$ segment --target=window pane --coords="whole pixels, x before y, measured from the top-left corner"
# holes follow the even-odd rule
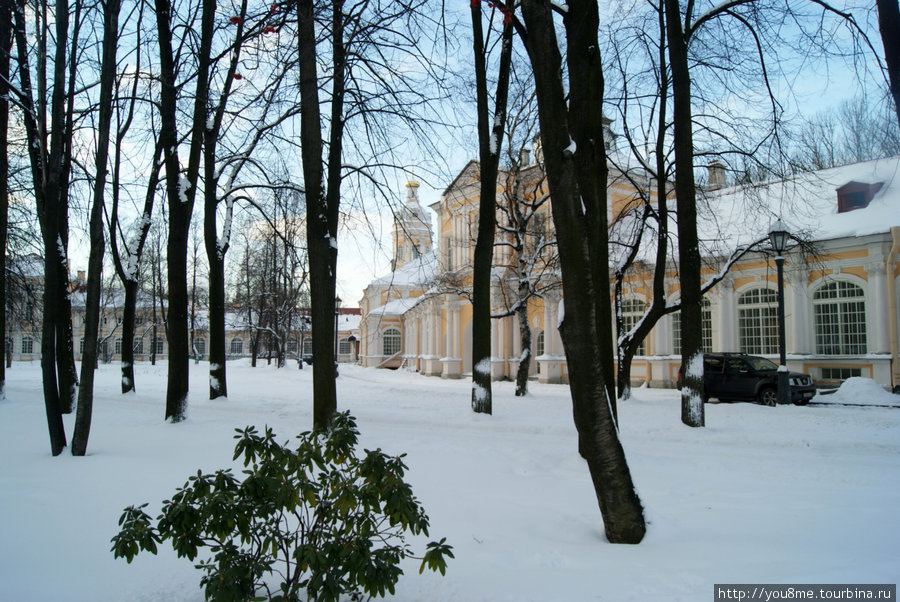
[[[400,352],[401,348],[401,339],[399,330],[392,328],[385,331],[383,337],[383,355],[388,356],[394,355]]]
[[[742,294],[738,300],[738,318],[740,351],[751,354],[778,354],[777,292],[769,289],[757,288]]]
[[[816,353],[824,355],[859,355],[867,353],[866,326],[866,313],[863,289],[850,282],[841,281],[829,283],[819,288],[814,295],[814,308]]]

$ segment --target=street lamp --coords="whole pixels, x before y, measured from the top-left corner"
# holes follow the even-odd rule
[[[339,376],[338,375],[338,342],[339,320],[339,313],[340,305],[342,301],[340,297],[336,295],[335,300],[335,328],[334,345],[335,353],[334,357],[335,365],[335,377]]]
[[[785,404],[789,403],[789,374],[786,364],[784,289],[783,271],[784,259],[783,255],[790,234],[782,221],[778,219],[770,228],[769,235],[771,245],[776,254],[775,260],[777,269],[778,297],[779,358],[780,362],[777,377],[777,403]]]

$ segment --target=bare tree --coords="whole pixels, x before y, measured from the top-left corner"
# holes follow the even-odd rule
[[[58,353],[58,345],[67,346],[65,339],[56,340],[66,332],[64,310],[67,306],[67,271],[65,250],[68,203],[67,188],[68,176],[65,172],[71,165],[71,121],[67,119],[66,85],[69,35],[69,6],[67,0],[57,0],[54,15],[55,26],[52,92],[50,96],[50,124],[47,123],[47,84],[45,59],[47,55],[48,21],[45,4],[34,11],[38,61],[37,66],[37,102],[33,88],[29,57],[34,56],[30,51],[26,26],[26,1],[20,0],[15,5],[15,29],[20,87],[15,91],[27,134],[34,193],[44,244],[44,293],[41,354],[43,388],[52,455],[58,455],[67,444],[62,417],[63,410],[70,411],[75,379],[66,377],[68,364],[58,365],[65,353]]]
[[[560,327],[567,360],[575,424],[579,435],[579,452],[587,461],[609,541],[617,543],[639,543],[646,532],[641,503],[635,490],[619,438],[613,406],[612,321],[609,290],[606,213],[607,166],[602,112],[604,85],[598,40],[599,16],[596,1],[573,0],[568,3],[563,22],[564,37],[558,38],[551,4],[537,0],[522,1],[523,26],[518,28],[533,66],[544,157],[562,270],[565,316]],[[566,46],[568,95],[563,84],[563,62],[558,43],[562,38]]]
[[[530,162],[529,153],[525,146],[533,139],[537,118],[533,95],[519,92],[513,98],[513,110],[508,119],[506,167],[500,176],[505,188],[498,203],[498,239],[495,244],[506,261],[501,260],[499,266],[508,270],[498,288],[503,300],[501,307],[492,317],[496,318],[514,315],[518,324],[522,353],[518,360],[515,395],[523,396],[527,393],[528,381],[532,359],[532,332],[528,317],[528,305],[532,300],[542,298],[546,292],[560,288],[558,255],[556,251],[555,233],[548,226],[549,195],[542,165]],[[524,85],[533,83],[529,79]]]
[[[7,261],[7,250],[9,207],[9,141],[8,137],[9,127],[9,91],[11,52],[13,35],[12,20],[13,7],[9,4],[4,4],[0,9],[0,399],[5,399],[6,369],[7,361],[11,351],[7,349]]]
[[[94,193],[90,222],[90,249],[85,312],[85,340],[75,426],[72,443],[72,455],[82,456],[86,453],[90,430],[93,404],[94,371],[96,365],[99,328],[103,259],[105,248],[103,217],[112,113],[112,100],[116,67],[116,51],[119,38],[119,28],[118,24],[120,5],[118,0],[107,0],[103,9],[103,40],[99,102],[99,115],[95,164]]]
[[[879,26],[882,40],[890,90],[898,123],[900,126],[900,7],[898,7],[898,0],[876,0],[876,5],[878,10]]]
[[[161,124],[159,142],[163,149],[169,223],[167,249],[167,272],[169,295],[167,322],[169,357],[166,405],[166,420],[181,422],[186,416],[189,381],[189,353],[187,265],[187,248],[190,224],[199,176],[203,132],[207,121],[206,109],[215,11],[215,0],[204,0],[201,9],[201,22],[198,48],[195,56],[196,64],[191,133],[186,173],[182,175],[178,152],[178,131],[177,116],[179,87],[176,83],[176,58],[172,44],[172,7],[168,0],[155,0],[160,61],[160,110]]]
[[[504,4],[491,6],[502,7],[501,11],[490,10],[491,20],[502,11],[501,44],[493,113],[489,107],[487,80],[487,48],[490,44],[490,26],[486,39],[483,30],[483,15],[481,2],[472,2],[470,10],[473,30],[476,89],[477,123],[480,163],[480,184],[478,228],[473,260],[472,377],[472,408],[477,413],[492,414],[491,370],[491,283],[496,225],[496,184],[506,119],[513,39],[512,15],[514,4],[511,0]]]

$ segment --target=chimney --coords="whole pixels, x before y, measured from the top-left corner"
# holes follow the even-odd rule
[[[725,187],[725,167],[718,159],[712,159],[707,163],[708,173],[708,190],[713,191],[721,189]]]
[[[519,166],[520,168],[528,166],[531,163],[530,156],[531,153],[529,149],[524,148],[520,150],[519,157]]]

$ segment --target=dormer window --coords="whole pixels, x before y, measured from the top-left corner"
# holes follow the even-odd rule
[[[882,188],[883,182],[870,184],[852,181],[837,189],[838,203],[838,213],[843,213],[867,207],[869,203],[877,192]]]

